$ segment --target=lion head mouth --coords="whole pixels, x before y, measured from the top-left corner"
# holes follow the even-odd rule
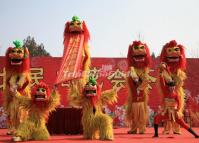
[[[22,63],[22,59],[20,58],[12,58],[11,61],[11,65],[21,65]]]
[[[175,63],[180,61],[181,55],[180,51],[181,51],[179,47],[177,46],[173,46],[175,47],[168,47],[166,50],[167,56],[166,57],[168,62]]]
[[[23,63],[24,55],[24,49],[22,48],[12,48],[9,52],[9,57],[11,66],[12,65],[21,65]]]
[[[86,88],[85,91],[85,95],[88,97],[96,96],[97,94],[97,90],[94,88]]]
[[[90,87],[85,87],[85,96],[90,97],[92,97],[97,95],[97,90],[95,86],[88,86]]]
[[[38,88],[35,94],[34,93],[34,97],[35,101],[46,101],[47,100],[46,89],[44,88]]]
[[[70,32],[74,34],[77,34],[82,32],[83,30],[81,26],[70,26]]]
[[[144,62],[146,57],[147,56],[143,54],[141,55],[133,55],[133,60],[136,62]]]
[[[35,101],[46,101],[47,99],[46,100],[46,95],[44,94],[36,94],[35,96],[34,94]]]
[[[179,62],[180,61],[180,57],[178,56],[171,56],[173,57],[169,56],[171,57],[167,57],[167,61],[170,62]]]

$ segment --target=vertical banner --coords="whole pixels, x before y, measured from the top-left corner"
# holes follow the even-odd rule
[[[64,48],[66,48],[64,55],[62,59],[60,70],[58,71],[58,75],[56,80],[56,84],[57,84],[74,79],[75,78],[82,78],[80,77],[76,76],[80,74],[77,73],[80,73],[82,69],[81,68],[82,55],[83,51],[83,46],[84,36],[81,34],[77,34],[79,35],[72,35],[69,40],[68,46]]]

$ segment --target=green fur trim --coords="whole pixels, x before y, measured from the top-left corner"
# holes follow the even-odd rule
[[[77,16],[73,16],[72,19],[73,23],[75,21],[79,21],[80,23],[80,18]]]
[[[92,76],[90,76],[89,79],[89,83],[93,84],[91,85],[96,85],[97,84],[96,79]]]
[[[24,54],[24,58],[28,58],[28,55],[26,54]]]
[[[16,41],[13,41],[14,46],[15,44],[15,48],[19,48],[22,47],[21,41],[17,40],[15,40]]]

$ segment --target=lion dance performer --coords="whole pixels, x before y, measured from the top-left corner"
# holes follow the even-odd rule
[[[131,129],[127,132],[130,134],[136,134],[138,129],[140,134],[144,134],[146,126],[148,110],[147,106],[149,87],[149,83],[151,82],[152,78],[149,74],[150,66],[151,62],[151,58],[148,46],[140,41],[134,41],[129,47],[128,53],[127,57],[129,66],[130,73],[128,77],[127,78],[128,94],[128,98],[126,114],[126,119]]]
[[[68,81],[80,78],[82,78],[81,82],[83,83],[81,84],[86,84],[87,80],[87,76],[86,75],[89,70],[91,60],[90,59],[90,55],[88,45],[88,40],[90,39],[90,35],[86,25],[85,22],[80,20],[77,16],[72,16],[72,21],[68,21],[65,26],[64,35],[64,53],[60,70],[56,83],[58,84],[59,83]]]
[[[184,121],[182,115],[184,104],[184,96],[183,83],[186,77],[185,68],[186,70],[186,60],[184,50],[184,46],[183,46],[179,44],[174,40],[173,40],[168,43],[164,45],[161,53],[160,60],[162,62],[160,65],[160,71],[159,80],[161,89],[163,96],[163,109],[162,113],[157,114],[154,118],[154,128],[155,132],[154,137],[158,137],[158,124],[163,120],[165,121],[170,120],[170,121],[178,123],[180,125],[192,134],[197,138],[199,137]]]
[[[31,94],[31,98],[30,98],[23,96],[18,96],[17,92],[16,96],[20,101],[21,106],[29,110],[29,116],[24,122],[20,124],[16,131],[15,135],[12,139],[17,142],[18,141],[37,140],[47,140],[49,137],[49,133],[46,127],[46,122],[48,118],[49,112],[52,112],[59,103],[60,101],[60,97],[56,90],[54,89],[51,94],[49,88],[45,83],[41,82],[39,84],[34,86],[32,89]]]
[[[30,96],[30,80],[31,82],[30,75],[30,71],[29,52],[27,48],[23,48],[21,45],[20,41],[15,41],[13,42],[15,46],[16,47],[9,47],[6,53],[6,87],[4,91],[4,107],[8,117],[8,130],[7,134],[13,134],[16,128],[17,128],[21,121],[23,121],[27,116],[27,111],[26,111],[20,107],[18,98],[16,99],[13,91],[17,88],[17,90],[21,96]]]
[[[71,105],[82,106],[83,110],[82,122],[83,128],[83,134],[84,138],[89,139],[111,140],[113,140],[113,131],[112,118],[102,112],[102,106],[108,103],[110,104],[114,102],[116,102],[116,94],[115,90],[108,90],[101,93],[101,89],[93,77],[90,76],[88,82],[84,85],[83,85],[79,83],[79,85],[74,85],[71,83],[72,87],[69,96],[69,100],[71,104]]]

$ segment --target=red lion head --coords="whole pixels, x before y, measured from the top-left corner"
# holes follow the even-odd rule
[[[29,72],[30,68],[29,52],[27,48],[25,48],[21,47],[20,42],[18,41],[14,41],[15,47],[9,47],[6,52],[6,70],[12,72],[19,72],[17,73]]]
[[[34,103],[40,102],[44,102],[48,101],[48,100],[50,96],[50,90],[48,86],[48,85],[43,82],[38,83],[40,84],[34,85],[33,89],[32,87],[31,96]]]
[[[180,69],[185,70],[186,68],[186,59],[184,50],[184,46],[183,46],[179,44],[174,40],[173,40],[169,42],[164,45],[162,50],[161,53],[160,57],[160,61],[163,62],[167,63],[167,64],[169,67],[171,71],[177,71],[175,70]]]
[[[92,105],[95,106],[97,102],[98,101],[101,94],[101,88],[98,86],[96,81],[94,77],[90,76],[89,79],[89,80],[85,86],[84,89],[84,96],[85,96],[90,99]]]
[[[70,21],[66,22],[65,26],[64,35],[64,45],[66,45],[68,41],[66,40],[69,39],[70,36],[76,34],[84,34],[84,42],[88,42],[89,38],[90,40],[90,35],[86,25],[84,21],[80,21],[80,20],[77,16],[73,16],[72,19],[72,21]]]
[[[128,53],[127,57],[129,66],[133,66],[138,68],[142,68],[149,67],[151,63],[151,59],[150,52],[148,46],[144,43],[143,43],[140,41],[133,41],[133,44],[129,45]]]

